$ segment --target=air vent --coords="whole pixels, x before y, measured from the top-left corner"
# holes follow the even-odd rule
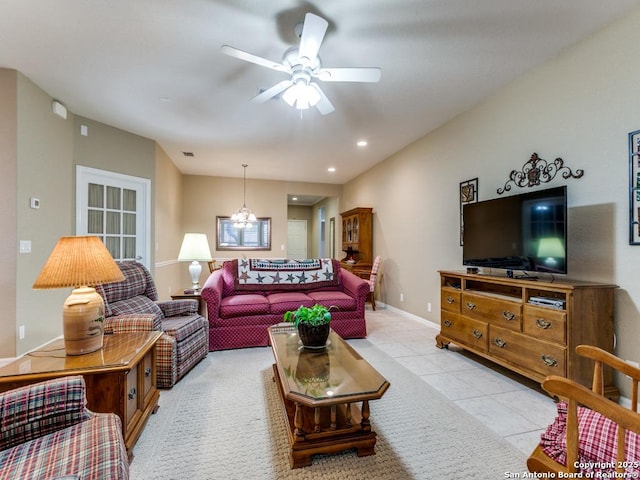
[[[184,151],[182,152],[185,157],[194,157],[194,153],[192,152],[188,152]]]

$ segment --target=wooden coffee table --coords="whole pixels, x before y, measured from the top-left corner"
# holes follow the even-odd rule
[[[66,355],[62,338],[55,340],[0,368],[0,392],[50,379],[71,375],[83,375],[86,385],[87,407],[92,411],[104,413],[116,413],[122,421],[123,436],[130,459],[132,459],[132,450],[146,423],[150,414],[158,409],[159,392],[156,387],[155,344],[162,334],[159,330],[111,335],[105,335],[103,349],[88,354],[72,356]]]
[[[331,454],[355,447],[358,456],[375,455],[376,433],[371,429],[369,401],[381,398],[390,385],[387,381],[335,332],[331,331],[326,349],[320,350],[308,350],[301,347],[296,331],[293,326],[276,325],[269,327],[269,337],[275,360],[274,377],[283,404],[290,445],[290,465],[295,468],[311,465],[311,456],[317,454]]]

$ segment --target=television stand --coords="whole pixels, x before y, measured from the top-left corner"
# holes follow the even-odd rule
[[[552,282],[542,279],[533,282],[530,276],[524,279],[471,275],[461,272],[441,271],[441,329],[436,338],[436,347],[445,348],[452,343],[506,368],[540,383],[549,375],[556,375],[571,379],[591,388],[593,367],[591,360],[577,356],[575,347],[582,344],[595,345],[613,354],[614,336],[614,293],[617,285],[563,279]],[[614,401],[619,395],[612,371],[604,371],[604,394]]]

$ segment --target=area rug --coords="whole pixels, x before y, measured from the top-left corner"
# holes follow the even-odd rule
[[[390,381],[391,386],[382,399],[370,402],[372,426],[377,433],[376,456],[358,457],[354,451],[313,457],[313,466],[290,470],[286,427],[271,369],[273,358],[270,348],[259,348],[212,352],[171,390],[161,392],[160,409],[151,417],[136,446],[130,472],[133,480],[232,479],[327,479],[331,480],[384,479],[503,479],[507,473],[524,472],[527,457],[366,340],[349,341],[354,348]]]

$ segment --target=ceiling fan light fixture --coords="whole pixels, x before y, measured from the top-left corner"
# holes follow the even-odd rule
[[[300,110],[304,110],[316,105],[320,101],[321,97],[319,93],[315,87],[304,82],[304,80],[299,80],[285,91],[282,96],[287,104]]]

